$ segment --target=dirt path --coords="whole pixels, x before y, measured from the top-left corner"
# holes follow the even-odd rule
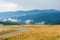
[[[19,31],[7,33],[2,35],[0,35],[1,38],[7,38],[13,35],[15,35],[21,32],[28,30],[32,30],[32,28],[2,28],[4,29],[0,29],[1,30],[17,30]]]

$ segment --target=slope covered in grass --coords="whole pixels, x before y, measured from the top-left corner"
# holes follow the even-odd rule
[[[13,35],[10,37],[5,39],[10,40],[60,40],[60,25],[37,25],[39,26],[34,25],[36,26],[31,29],[33,30],[25,31],[24,32],[14,35]]]

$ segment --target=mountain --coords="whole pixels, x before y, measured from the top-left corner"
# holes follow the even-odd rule
[[[7,24],[60,24],[60,11],[58,10],[51,9],[49,10],[39,10],[35,9],[35,10],[26,11],[22,11],[10,12],[1,12],[0,15],[0,24],[4,24],[2,23]]]

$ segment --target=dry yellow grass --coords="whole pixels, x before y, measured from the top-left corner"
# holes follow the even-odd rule
[[[60,40],[60,25],[34,25],[33,27],[31,24],[30,26],[27,26],[28,27],[34,28],[32,30],[27,31],[12,36],[10,38],[6,38],[5,40]],[[19,28],[20,27],[20,28],[24,28],[22,26],[19,26],[19,27],[17,26],[16,28]],[[26,27],[26,25],[25,26]],[[32,26],[32,27],[31,26]]]
[[[0,31],[0,35],[2,35],[8,33],[18,31],[16,30],[2,30],[4,31]]]
[[[9,25],[9,27],[16,28],[32,28],[43,27],[51,27],[51,25],[46,25],[48,26],[44,25]],[[59,24],[58,26],[60,26]]]
[[[5,28],[5,26],[4,25],[0,25],[0,28]]]

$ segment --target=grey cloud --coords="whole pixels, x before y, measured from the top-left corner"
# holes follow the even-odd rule
[[[4,0],[7,2],[12,2],[17,4],[23,7],[23,9],[36,9],[34,8],[39,9],[60,9],[60,0]]]

